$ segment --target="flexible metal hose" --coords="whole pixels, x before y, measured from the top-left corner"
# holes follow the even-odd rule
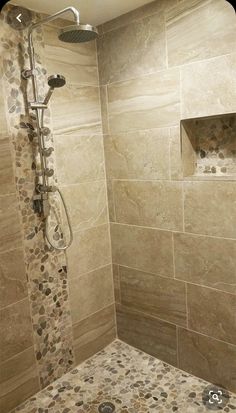
[[[49,237],[49,219],[50,215],[46,216],[45,223],[45,237],[47,241],[51,247],[57,250],[66,250],[72,244],[73,240],[73,234],[72,227],[67,207],[62,193],[58,187],[54,187],[55,190],[52,192],[58,192],[60,196],[64,209],[69,229],[70,237],[68,244],[65,245],[61,247],[54,245],[51,241]],[[40,151],[45,148],[44,136],[41,136],[40,145]],[[44,109],[42,109],[41,116],[41,128],[43,128],[44,124]],[[46,166],[45,162],[45,158],[41,157],[41,166],[44,171]],[[47,192],[47,196],[49,196],[49,192]]]
[[[46,217],[45,228],[45,237],[50,246],[57,250],[65,250],[72,244],[73,240],[73,233],[70,219],[67,207],[63,196],[61,192],[58,187],[55,187],[56,190],[59,194],[64,208],[68,224],[70,235],[69,243],[61,247],[57,246],[56,246],[50,241],[49,234],[49,227],[48,223],[49,219],[49,216]]]

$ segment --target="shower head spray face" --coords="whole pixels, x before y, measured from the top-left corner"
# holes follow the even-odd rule
[[[66,82],[66,80],[64,76],[63,75],[55,74],[53,75],[51,75],[48,79],[48,85],[52,88],[59,88],[64,86]]]
[[[81,24],[76,24],[78,25],[74,25],[68,26],[62,29],[61,30],[58,37],[60,41],[71,43],[82,43],[94,40],[98,37],[98,32],[96,28],[88,24],[83,25]]]
[[[48,84],[50,87],[48,92],[44,100],[43,104],[46,105],[48,104],[51,97],[54,89],[57,88],[63,87],[66,83],[65,77],[61,75],[57,74],[53,75],[51,75],[48,79]]]

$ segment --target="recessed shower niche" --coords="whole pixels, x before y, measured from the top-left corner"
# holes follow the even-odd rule
[[[217,179],[236,180],[236,113],[226,114],[199,118],[187,119],[181,121],[181,137],[182,155],[183,177],[193,179]]]

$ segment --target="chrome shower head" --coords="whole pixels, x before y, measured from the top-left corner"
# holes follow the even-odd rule
[[[71,25],[61,29],[58,37],[60,41],[71,43],[80,43],[87,42],[93,40],[97,38],[98,34],[97,28],[92,26],[88,24],[82,25],[84,24],[79,24],[75,25]]]
[[[53,74],[55,75],[51,75],[48,79],[48,83],[49,87],[50,87],[46,96],[44,100],[43,104],[46,105],[48,104],[51,97],[54,89],[57,88],[59,88],[65,85],[66,81],[65,77],[61,75],[57,74]]]
[[[48,84],[52,89],[61,87],[65,85],[66,81],[65,77],[63,75],[55,74],[53,75],[51,75],[48,79]]]

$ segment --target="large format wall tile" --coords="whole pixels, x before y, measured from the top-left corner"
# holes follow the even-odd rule
[[[90,357],[97,352],[101,350],[116,338],[116,329],[115,316],[114,305],[110,305],[85,319],[73,325],[74,345],[74,349],[75,353],[76,363],[80,363]]]
[[[102,132],[100,107],[99,98],[99,87],[85,86],[67,85],[62,88],[55,91],[51,104],[53,129],[55,134],[75,134],[84,136],[85,135],[98,134]]]
[[[3,362],[13,356],[23,351],[27,348],[32,346],[32,328],[30,312],[28,299],[24,299],[24,300],[0,310],[0,329],[1,333],[0,338],[0,346],[1,350],[0,355],[0,362]]]
[[[213,287],[217,289],[236,294],[236,241],[202,236],[198,236],[187,234],[182,234],[174,233],[175,274],[176,278],[191,282],[197,284]]]
[[[35,359],[34,348],[31,347],[1,364],[0,365],[0,409],[1,413],[4,413],[9,411],[40,390]]]
[[[189,324],[189,328],[199,332],[236,345],[236,296],[232,294],[221,292],[208,288],[192,285],[188,285],[187,288],[188,316]]]
[[[74,241],[70,248],[67,250],[68,263],[69,277],[75,277],[111,263],[111,254],[110,243],[109,230],[108,225],[104,224],[97,227],[92,228],[77,232],[74,235]]]
[[[113,269],[112,267],[113,273],[113,278],[114,292],[115,302],[120,303],[121,299],[120,282],[119,266],[117,264],[113,264]]]
[[[90,315],[113,303],[114,301],[113,286],[112,275],[112,271],[111,265],[107,266],[83,275],[79,277],[71,278],[69,285],[70,289],[71,311],[73,324],[78,322],[86,318]]]
[[[67,83],[77,85],[98,85],[98,79],[96,55],[96,47],[95,42],[77,43],[75,44],[58,41],[58,34],[59,28],[47,25],[43,25],[44,41],[44,52],[49,76],[58,72],[63,75],[66,79]],[[64,25],[69,24],[65,20]]]
[[[13,170],[13,163],[11,155],[9,138],[4,136],[0,135],[0,194],[2,195],[11,193],[15,192],[15,182]]]
[[[236,350],[236,346],[229,344],[183,329],[179,329],[178,334],[179,364],[179,368],[204,379],[226,388],[236,393],[236,377],[235,370]]]
[[[227,1],[221,0],[185,0],[180,2],[177,6],[171,9],[167,13],[167,38],[168,60],[170,66],[183,64],[226,54],[236,50],[235,36],[236,26],[235,14],[233,8]]]
[[[114,181],[113,186],[116,216],[117,222],[171,230],[183,230],[183,205],[182,184],[177,182],[129,181]]]
[[[133,78],[145,74],[154,72],[166,68],[166,55],[165,32],[165,22],[163,14],[157,13],[143,19],[109,32],[101,36],[98,40],[98,62],[100,81],[101,84],[106,84],[111,82]]]
[[[182,326],[186,326],[186,297],[185,284],[179,281],[151,274],[120,266],[119,268],[121,292],[121,303],[126,306],[159,318]]]
[[[108,220],[107,206],[106,189],[105,181],[96,181],[94,182],[77,184],[64,187],[63,191],[68,208],[70,216],[72,223],[73,231],[76,231],[103,224],[107,222]]]
[[[161,231],[154,229],[145,228],[126,225],[111,224],[111,233],[112,247],[113,263],[122,265],[169,277],[173,277],[173,261],[172,240],[172,236],[170,232]]]
[[[26,297],[28,293],[26,276],[25,269],[24,257],[22,249],[18,249],[0,254],[0,309],[6,306],[21,300]]]
[[[152,180],[159,179],[169,179],[169,128],[158,129],[125,133],[108,136],[104,136],[105,157],[106,161],[107,173],[109,178],[126,179],[148,179]]]
[[[230,55],[224,56],[206,61],[200,62],[186,66],[181,68],[182,90],[182,118],[186,118],[210,115],[219,114],[229,112],[236,112],[236,92],[235,94],[236,84],[235,68],[236,62],[236,53]]]
[[[111,134],[132,130],[142,130],[168,126],[172,126],[178,123],[180,116],[180,78],[178,69],[171,69],[148,75],[132,80],[111,84],[108,88],[108,98],[109,120],[110,130]]]
[[[177,350],[176,339],[176,326],[154,318],[150,316],[131,310],[118,304],[117,311],[117,319],[118,337],[129,344],[142,350],[164,361],[173,365],[177,365],[176,354]]]
[[[5,196],[0,196],[0,252],[7,251],[7,250],[16,248],[21,246],[21,233],[19,216],[18,209],[18,201],[15,195],[9,195]]]
[[[66,185],[97,180],[105,178],[104,155],[103,152],[103,140],[102,135],[81,136],[75,135],[71,136],[65,135],[55,137],[56,153],[57,169],[59,185]]]
[[[176,4],[177,0],[159,0],[157,1],[155,0],[120,16],[116,18],[102,24],[99,28],[102,33],[105,33],[109,31],[117,29],[119,27],[124,26],[133,22],[152,15],[156,13],[160,14],[166,11],[174,5]]]
[[[235,199],[236,183],[224,182],[189,182],[184,184],[185,191],[185,202],[184,206],[185,218],[185,231],[200,234],[210,235],[229,238],[236,238],[236,216]]]

